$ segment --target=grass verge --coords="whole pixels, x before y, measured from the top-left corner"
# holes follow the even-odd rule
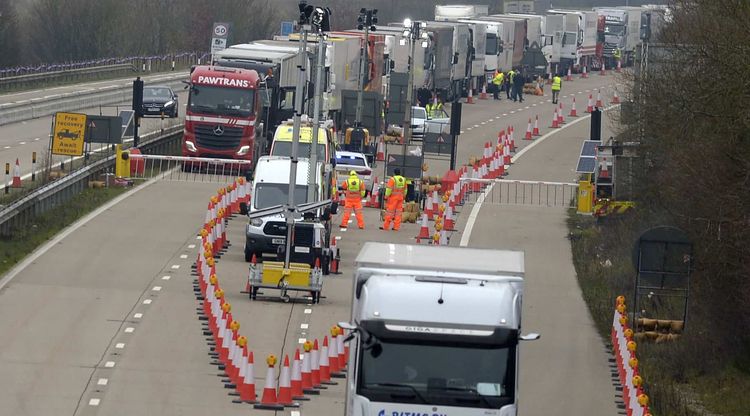
[[[641,343],[638,350],[641,363],[640,369],[646,383],[646,391],[651,398],[651,409],[654,414],[670,416],[707,416],[712,415],[735,416],[750,416],[750,373],[741,369],[750,367],[744,363],[712,359],[712,353],[704,346],[717,342],[701,337],[700,316],[692,315],[693,324],[679,341],[659,344]],[[570,210],[568,218],[569,233],[574,263],[580,288],[600,335],[608,344],[615,296],[625,295],[628,300],[632,298],[635,275],[635,268],[631,261],[634,244],[641,232],[656,224],[667,223],[664,219],[634,215],[611,219],[599,224],[594,218],[577,215],[574,210]]]
[[[62,230],[87,214],[126,191],[126,188],[110,188],[87,189],[68,202],[47,213],[40,215],[27,227],[14,229],[10,237],[0,238],[0,276],[5,273],[16,264]]]

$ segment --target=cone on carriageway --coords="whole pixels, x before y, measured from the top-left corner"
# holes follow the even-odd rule
[[[572,75],[572,71],[570,67],[568,67],[567,73],[565,79],[567,81],[571,81],[573,80]]]
[[[563,104],[561,103],[559,104],[558,119],[558,123],[560,126],[565,123],[563,113]]]
[[[488,97],[486,89],[486,84],[482,86],[482,90],[480,94],[480,99],[484,100],[488,99]]]
[[[558,111],[556,107],[555,110],[553,117],[551,128],[559,128],[559,124]]]
[[[303,393],[309,395],[316,395],[320,394],[319,390],[315,388],[313,381],[313,376],[312,372],[313,362],[312,349],[313,345],[310,341],[306,341],[303,345],[303,350],[301,376],[301,382]]]
[[[302,384],[302,365],[300,353],[299,349],[296,349],[295,352],[294,359],[292,363],[291,388],[291,394],[293,400],[310,400],[309,398],[304,396],[304,393]]]
[[[601,90],[598,90],[597,95],[596,103],[595,106],[599,108],[602,108],[603,106],[601,95]]]
[[[321,384],[328,385],[336,385],[336,382],[331,381],[331,376],[329,354],[328,352],[329,350],[328,336],[324,336],[322,347],[320,350],[320,359],[319,363],[320,371],[320,378]]]
[[[446,209],[444,217],[445,217],[443,228],[446,231],[454,231],[455,229],[455,225],[453,217],[453,211],[451,206],[449,205]]]
[[[332,255],[330,260],[329,271],[330,274],[340,274],[339,268],[340,264],[340,253],[338,249],[335,236],[331,236],[331,242],[330,247]]]
[[[299,403],[293,401],[292,395],[291,378],[291,369],[288,355],[285,355],[283,364],[279,380],[278,398],[278,403],[286,407],[300,407]]]
[[[469,88],[468,90],[468,94],[466,103],[469,104],[474,104],[473,95],[473,88]]]
[[[254,252],[251,258],[251,266],[249,267],[253,268],[257,267],[257,257],[255,253]],[[251,289],[250,280],[248,277],[245,288],[245,293],[250,293]]]
[[[341,336],[339,332],[340,328],[336,324],[330,328],[331,340],[329,347],[329,360],[331,371],[331,376],[334,378],[344,378],[347,376],[343,371],[344,364],[340,362],[338,349],[339,347],[339,343],[338,341]]]
[[[379,191],[379,178],[376,176],[373,182],[373,187],[371,191],[368,199],[365,204],[367,207],[376,208],[380,208],[378,197]]]
[[[586,113],[592,113],[593,111],[593,98],[592,94],[589,94],[587,106]]]
[[[603,60],[602,63],[600,74],[601,75],[603,76],[606,75],[606,64]]]
[[[254,408],[258,409],[273,410],[283,410],[284,406],[279,403],[276,390],[276,375],[275,366],[277,359],[272,353],[266,360],[268,366],[261,402],[254,405]]]
[[[378,143],[376,156],[376,160],[379,161],[385,161],[385,145],[383,140],[381,138]]]
[[[524,139],[525,140],[532,140],[532,122],[530,117],[528,120],[528,121],[526,133]]]
[[[320,353],[317,338],[312,345],[311,355],[311,370],[312,384],[314,388],[319,389],[326,389],[327,387],[321,385],[320,368]]]
[[[424,215],[425,213],[429,221],[433,218],[433,208],[432,195],[428,193],[426,201],[424,208]]]
[[[615,71],[616,73],[620,73],[621,71],[621,60],[618,59],[617,62]]]
[[[620,104],[620,99],[618,94],[616,90],[615,90],[613,94],[614,94],[612,100],[611,99],[611,104]]]
[[[540,132],[538,124],[539,118],[538,114],[537,116],[536,114],[533,128],[532,133],[533,136],[540,136]]]
[[[572,100],[571,110],[569,116],[570,117],[578,117],[577,115],[576,104],[576,100],[574,96]]]
[[[583,69],[581,76],[581,78],[588,78],[587,66],[584,66]]]
[[[256,396],[254,374],[254,360],[252,351],[249,351],[246,358],[243,363],[240,372],[241,377],[240,382],[237,386],[237,389],[239,393],[240,401],[246,403],[256,403]]]
[[[427,213],[423,212],[422,215],[420,223],[421,223],[420,228],[420,230],[418,236],[416,236],[416,240],[418,244],[421,243],[422,238],[423,239],[429,239],[429,236],[428,217]]]
[[[21,173],[19,160],[17,157],[15,164],[13,168],[13,175],[11,185],[12,188],[22,188]]]
[[[347,348],[344,339],[345,334],[343,328],[337,326],[339,335],[337,339],[338,345],[339,363],[342,371],[345,371],[347,366],[347,359],[346,352]]]

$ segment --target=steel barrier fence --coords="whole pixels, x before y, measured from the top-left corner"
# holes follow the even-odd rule
[[[480,195],[484,195],[483,203],[499,205],[528,205],[554,207],[576,207],[578,184],[571,183],[517,180],[495,179],[462,179],[461,182],[469,184],[469,191],[465,195],[463,203],[475,203]]]

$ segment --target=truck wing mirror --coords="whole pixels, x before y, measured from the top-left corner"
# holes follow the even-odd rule
[[[540,339],[541,335],[538,333],[528,333],[530,334],[521,335],[520,338],[521,341],[532,341]]]
[[[338,324],[337,325],[343,329],[351,331],[353,331],[357,330],[357,326],[348,322],[341,321],[343,322],[338,322]]]

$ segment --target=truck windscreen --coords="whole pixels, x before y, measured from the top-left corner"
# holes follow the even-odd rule
[[[253,196],[254,208],[260,209],[283,205],[288,203],[288,189],[289,185],[284,183],[260,183],[255,186],[255,192]],[[307,185],[295,185],[295,204],[304,204],[307,200]]]
[[[361,363],[357,389],[359,394],[375,402],[392,402],[496,409],[513,402],[515,393],[515,346],[485,345],[408,341],[378,340],[360,354]]]
[[[616,25],[608,24],[606,25],[605,26],[605,35],[621,36],[624,35],[625,31],[625,26],[623,25]]]
[[[485,54],[488,55],[496,55],[498,52],[498,39],[495,33],[488,33],[486,36],[486,49]]]
[[[253,114],[255,90],[232,88],[218,87],[194,84],[191,89],[188,107],[190,112],[195,113],[213,114],[240,117],[248,117]]]

